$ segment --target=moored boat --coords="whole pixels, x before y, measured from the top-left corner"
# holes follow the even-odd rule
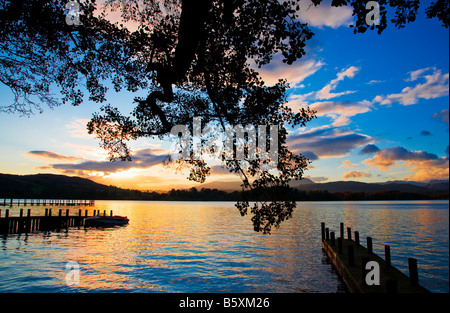
[[[96,215],[98,216],[89,217],[84,219],[85,225],[86,226],[107,226],[124,225],[128,223],[129,219],[125,216],[104,216]]]

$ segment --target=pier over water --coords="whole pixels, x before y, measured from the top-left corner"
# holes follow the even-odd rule
[[[39,205],[48,206],[95,206],[95,200],[68,199],[26,199],[0,198],[0,206],[4,206],[4,207],[8,206],[12,207],[13,206],[28,206],[26,205],[35,206],[41,206]]]
[[[417,260],[413,258],[408,258],[409,273],[409,277],[391,265],[391,253],[390,246],[385,246],[385,259],[383,259],[373,252],[373,242],[371,237],[366,237],[367,247],[361,245],[358,231],[354,231],[354,239],[352,239],[352,231],[350,227],[347,227],[347,238],[345,238],[344,229],[344,224],[340,222],[340,236],[336,238],[335,232],[331,232],[322,221],[321,228],[323,249],[329,257],[347,286],[351,293],[429,293],[428,290],[419,284],[417,264]]]
[[[106,216],[106,210],[102,213],[98,210],[93,210],[92,215],[89,214],[88,210],[84,210],[84,215],[80,208],[77,215],[69,215],[69,209],[66,209],[64,214],[62,209],[59,209],[57,215],[52,215],[52,208],[46,208],[44,216],[31,216],[31,209],[27,209],[26,215],[24,215],[24,210],[20,209],[19,216],[10,216],[9,209],[6,209],[2,216],[2,210],[0,210],[0,235],[27,233],[31,233],[41,231],[58,231],[72,227],[76,227],[85,226],[85,219],[92,216],[101,215]],[[113,211],[111,210],[108,216],[113,216]]]

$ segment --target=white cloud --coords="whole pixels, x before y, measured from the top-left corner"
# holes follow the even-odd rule
[[[405,79],[405,81],[414,81],[418,79],[423,73],[433,68],[430,67],[426,67],[428,68],[420,69],[413,71],[408,72],[408,73],[410,76],[410,77]]]
[[[342,69],[336,76],[336,78],[332,80],[320,90],[298,95],[291,95],[288,106],[295,110],[303,107],[309,107],[312,109],[317,111],[317,116],[327,116],[332,118],[333,120],[332,126],[338,127],[347,125],[351,122],[349,118],[355,115],[371,111],[373,104],[374,103],[367,100],[357,101],[322,101],[310,103],[309,100],[323,99],[327,100],[344,95],[353,93],[356,91],[345,91],[336,93],[332,92],[337,88],[338,84],[346,78],[354,78],[360,68],[352,66]]]
[[[311,93],[301,94],[295,94],[290,96],[287,105],[289,107],[295,111],[303,107],[307,107],[310,105],[309,104],[306,100],[312,96],[314,92],[309,92]]]
[[[78,119],[73,121],[72,121],[65,125],[69,132],[72,137],[90,139],[92,139],[96,137],[93,135],[88,134],[87,126],[86,126],[89,121],[88,119]]]
[[[320,90],[315,93],[315,99],[324,99],[326,100],[344,95],[352,93],[354,93],[354,91],[346,91],[338,93],[332,93],[333,90],[335,90],[339,82],[344,80],[346,78],[353,78],[359,70],[360,69],[354,66],[352,66],[343,70],[337,74],[337,78],[333,79],[330,83],[326,85]]]
[[[365,113],[371,111],[372,103],[367,100],[363,100],[358,102],[346,101],[333,101],[315,102],[310,105],[311,109],[317,110],[317,115],[321,116],[322,115],[330,115],[335,114],[337,115],[350,117],[358,114]]]
[[[260,75],[264,82],[268,85],[275,85],[279,79],[286,79],[290,86],[296,88],[303,88],[304,86],[302,83],[306,78],[312,75],[318,71],[324,64],[321,60],[307,59],[303,59],[299,60],[292,65],[288,65],[282,62],[282,55],[277,55],[272,61],[269,65],[263,67],[258,69],[254,65],[253,67]]]
[[[397,102],[403,105],[410,105],[417,104],[420,99],[433,99],[449,95],[449,73],[442,75],[442,71],[435,68],[424,68],[426,69],[421,69],[411,72],[409,72],[410,76],[406,81],[415,81],[422,77],[426,81],[423,83],[419,83],[415,86],[411,87],[411,86],[406,87],[399,93],[383,96],[379,95],[374,98],[374,102],[377,102],[383,105],[390,105],[394,102]],[[424,73],[432,69],[434,73],[427,75],[421,75]]]
[[[290,148],[297,152],[303,153],[305,150],[313,153],[320,158],[342,157],[348,154],[353,150],[373,142],[373,139],[369,136],[363,134],[359,134],[349,129],[332,127],[324,127],[319,127],[303,132],[291,135],[288,138],[288,144]]]
[[[353,93],[356,91],[345,91],[337,93],[331,92],[336,89],[338,84],[346,78],[353,78],[360,69],[354,66],[350,66],[349,68],[342,69],[336,76],[336,78],[332,80],[321,89],[318,91],[314,91],[304,94],[291,95],[290,99],[289,106],[294,109],[302,107],[308,106],[307,100],[316,100],[320,99],[323,100],[327,100],[344,95]]]
[[[385,80],[370,80],[370,81],[365,84],[367,84],[372,85],[385,82]]]
[[[310,108],[318,112],[315,114],[320,117],[321,116],[327,116],[332,118],[333,122],[332,126],[336,126],[335,127],[348,125],[350,122],[349,118],[358,114],[366,113],[372,111],[373,103],[367,100],[353,102],[351,101],[333,101],[315,102],[309,105]]]
[[[345,126],[350,124],[351,120],[348,117],[339,115],[331,115],[334,119],[333,123],[331,125],[335,127]]]
[[[449,122],[449,109],[447,108],[441,111],[434,114],[433,115],[432,117],[435,118],[443,120],[441,121],[448,124]]]
[[[325,1],[320,5],[316,6],[309,0],[301,1],[300,4],[299,20],[302,22],[307,23],[311,26],[322,28],[326,26],[333,28],[337,28],[341,26],[349,26],[352,22],[353,18],[352,17],[352,6],[332,7],[329,1]]]

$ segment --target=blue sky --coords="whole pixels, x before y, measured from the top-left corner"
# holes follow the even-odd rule
[[[330,28],[325,26],[316,30],[313,50],[309,57],[312,62],[320,63],[319,69],[299,83],[301,87],[291,90],[293,106],[310,106],[317,109],[319,118],[309,125],[305,132],[317,129],[315,135],[319,136],[319,130],[327,136],[327,140],[320,139],[309,144],[305,142],[306,136],[298,135],[300,152],[304,149],[313,152],[318,157],[309,173],[313,177],[331,180],[350,179],[366,181],[443,179],[448,176],[448,143],[448,30],[440,26],[439,22],[426,19],[422,13],[417,21],[400,30],[390,27],[381,35],[371,32],[355,35],[346,27]],[[375,154],[359,154],[366,144],[375,145],[380,151]]]
[[[424,181],[448,178],[449,115],[449,33],[438,21],[426,19],[422,9],[417,21],[400,30],[391,25],[380,35],[373,31],[355,35],[348,25],[353,22],[350,9],[322,6],[303,11],[299,18],[310,24],[315,36],[308,43],[307,55],[292,66],[284,65],[278,57],[268,66],[261,69],[260,74],[267,83],[275,82],[279,78],[286,78],[291,86],[288,105],[294,109],[307,106],[316,109],[318,117],[304,128],[290,129],[289,144],[294,151],[303,153],[314,160],[305,175],[317,182],[344,180],[371,182],[398,180]],[[159,190],[175,187],[189,187],[195,185],[187,181],[185,171],[175,173],[174,168],[166,168],[160,164],[162,157],[170,147],[169,143],[156,140],[140,140],[131,144],[137,156],[135,163],[107,165],[107,153],[100,148],[97,140],[87,134],[85,125],[100,105],[86,101],[80,107],[62,106],[52,109],[44,108],[44,113],[29,117],[0,113],[1,148],[0,172],[13,174],[58,173],[88,177],[102,183],[147,190]],[[114,94],[109,103],[127,112],[131,111],[133,94]],[[8,105],[13,97],[7,88],[0,86],[0,105]],[[217,169],[206,182],[235,179]]]

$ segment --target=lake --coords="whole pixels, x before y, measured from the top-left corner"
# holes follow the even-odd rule
[[[339,232],[339,222],[358,231],[363,245],[367,236],[373,237],[374,252],[384,257],[384,245],[390,245],[393,265],[408,274],[408,256],[418,259],[419,282],[433,292],[449,292],[449,201],[298,202],[292,218],[284,222],[269,235],[254,232],[249,216],[242,217],[232,202],[97,201],[94,207],[70,207],[71,215],[76,215],[79,209],[114,211],[114,215],[126,215],[130,220],[129,225],[112,228],[71,228],[66,231],[2,236],[0,242],[0,292],[175,292],[326,293],[347,292],[321,249],[320,223],[325,222],[330,229]],[[25,207],[32,209],[32,215],[43,215],[44,207]],[[19,208],[14,207],[10,209],[10,216],[17,216]],[[68,276],[77,268],[77,276]],[[79,267],[69,267],[72,263]]]

